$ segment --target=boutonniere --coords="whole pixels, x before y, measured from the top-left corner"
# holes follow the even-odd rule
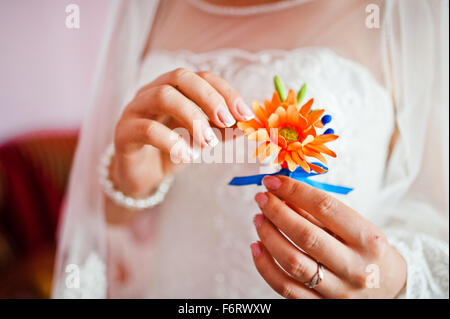
[[[309,177],[326,173],[328,169],[326,156],[337,157],[336,153],[331,150],[326,144],[339,138],[332,128],[325,129],[326,125],[330,123],[332,119],[331,115],[325,114],[325,109],[313,109],[314,99],[309,100],[302,104],[306,93],[306,83],[301,88],[297,94],[292,90],[287,91],[281,79],[276,75],[274,79],[275,89],[271,101],[265,100],[263,107],[256,99],[252,105],[256,118],[243,122],[238,122],[236,126],[244,132],[248,139],[259,142],[254,154],[261,162],[270,157],[275,157],[273,165],[281,165],[281,170],[273,174],[263,174],[233,178],[230,184],[237,186],[253,184],[261,185],[262,178],[267,175],[285,175],[324,190],[347,195],[353,188],[337,186],[310,180]],[[322,130],[324,132],[318,135],[318,130]],[[312,162],[316,159],[320,162]]]

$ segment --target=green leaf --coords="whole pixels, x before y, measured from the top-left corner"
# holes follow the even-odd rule
[[[303,100],[306,93],[306,89],[307,87],[306,83],[304,83],[299,91],[297,95],[297,101],[298,105],[300,105],[302,101]]]
[[[283,82],[280,77],[276,76],[274,78],[274,82],[275,88],[279,95],[280,99],[282,102],[285,101],[287,95],[285,87]]]

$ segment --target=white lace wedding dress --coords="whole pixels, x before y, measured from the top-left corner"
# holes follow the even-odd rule
[[[389,165],[393,160],[389,150],[396,123],[395,111],[392,93],[386,86],[382,76],[375,76],[370,61],[364,65],[340,54],[328,46],[312,45],[289,49],[267,49],[251,52],[246,49],[222,49],[211,46],[202,53],[174,49],[165,34],[152,42],[153,46],[142,62],[137,80],[130,92],[148,83],[161,74],[182,66],[194,71],[207,70],[216,73],[237,89],[249,104],[254,99],[270,98],[273,91],[272,77],[278,74],[289,88],[299,89],[305,81],[308,85],[307,97],[314,97],[316,106],[324,107],[333,117],[331,126],[340,137],[332,146],[339,158],[329,160],[329,173],[315,178],[330,183],[354,187],[354,191],[346,196],[335,195],[367,218],[382,226],[391,242],[408,261],[408,280],[402,296],[410,298],[423,297],[448,297],[448,244],[438,239],[447,236],[448,217],[434,213],[426,204],[407,201],[397,205],[384,191],[392,181]],[[169,192],[163,203],[151,211],[131,228],[108,228],[108,254],[107,261],[93,251],[87,254],[81,266],[81,289],[61,289],[58,296],[71,297],[101,297],[107,289],[109,297],[190,298],[268,298],[277,296],[258,274],[252,262],[249,244],[257,239],[252,220],[258,209],[253,199],[255,193],[264,188],[256,186],[234,187],[226,185],[233,176],[256,174],[262,170],[269,172],[274,169],[267,165],[250,163],[198,163],[189,165],[177,175]],[[233,139],[217,146],[224,151],[232,149],[236,153],[247,151],[233,146]],[[212,15],[196,6],[177,10],[196,10],[195,15]],[[176,10],[170,11],[159,20],[177,19]],[[208,30],[205,41],[209,41],[213,32]],[[199,40],[193,45],[199,47],[204,43]],[[186,31],[187,42],[193,40]],[[168,26],[160,21],[159,25]],[[170,27],[166,32],[171,35]]]

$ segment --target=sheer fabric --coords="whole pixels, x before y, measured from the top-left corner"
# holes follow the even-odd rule
[[[234,14],[206,11],[192,3],[168,0],[161,3],[150,1],[116,2],[112,13],[91,112],[84,123],[73,170],[60,237],[55,275],[54,297],[271,297],[275,296],[254,270],[247,246],[255,237],[250,218],[256,210],[252,200],[257,188],[231,189],[225,185],[230,177],[260,169],[256,164],[195,164],[178,174],[166,201],[130,228],[113,228],[105,225],[102,193],[97,181],[96,166],[103,150],[112,139],[113,129],[121,111],[139,87],[161,74],[177,67],[187,67],[193,70],[210,70],[222,76],[240,91],[247,101],[266,98],[272,90],[271,78],[275,73],[281,75],[289,87],[299,87],[304,81],[308,82],[309,90],[334,116],[333,126],[342,136],[335,148],[340,158],[330,162],[330,172],[322,179],[355,187],[356,191],[343,200],[386,230],[392,243],[404,256],[408,263],[408,281],[403,297],[448,297],[448,172],[448,5],[443,1],[393,1],[377,2],[381,15],[380,28],[370,29],[365,26],[367,2],[355,1],[299,1],[287,9]],[[68,288],[66,268],[69,263],[80,267],[80,288]],[[400,133],[390,154],[389,147],[395,126]]]

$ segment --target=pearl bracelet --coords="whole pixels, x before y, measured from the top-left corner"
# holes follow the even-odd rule
[[[112,156],[114,155],[114,145],[110,144],[102,156],[99,167],[99,174],[100,184],[103,188],[104,193],[118,205],[129,209],[140,210],[147,209],[155,206],[163,201],[167,192],[168,192],[173,181],[172,175],[164,179],[159,185],[156,191],[149,197],[142,199],[137,199],[127,196],[120,191],[115,189],[113,183],[109,177],[109,167],[111,163]]]

